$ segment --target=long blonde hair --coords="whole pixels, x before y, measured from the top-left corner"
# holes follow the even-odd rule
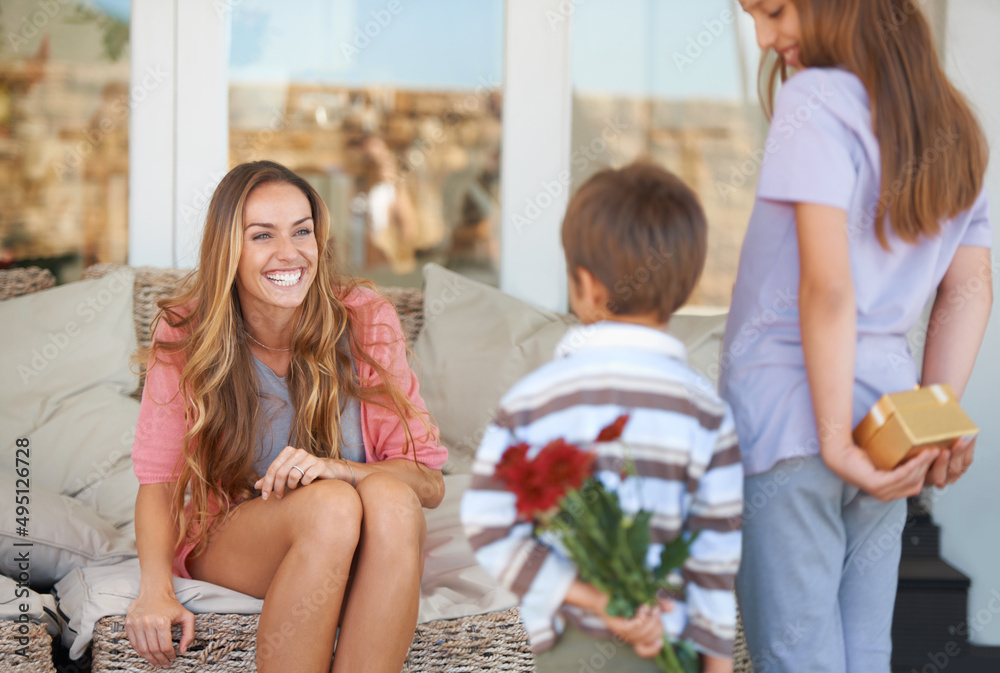
[[[893,231],[903,241],[914,243],[922,236],[937,236],[942,221],[952,218],[971,207],[982,189],[989,152],[984,133],[965,98],[951,84],[940,65],[930,26],[916,0],[792,0],[799,14],[801,28],[800,61],[803,67],[842,67],[861,78],[870,99],[873,128],[881,149],[881,188],[873,225],[881,245],[888,249],[885,221],[887,215]],[[767,76],[761,66],[762,102],[769,117],[772,112],[777,81],[787,78],[787,65],[779,55]],[[943,150],[936,145],[943,136],[948,144]]]
[[[166,361],[183,361],[179,393],[185,397],[187,427],[172,500],[180,531],[178,545],[188,539],[200,549],[211,526],[226,515],[233,504],[251,495],[257,476],[253,468],[259,415],[258,386],[247,341],[243,315],[234,283],[243,248],[244,212],[247,199],[256,187],[273,182],[287,183],[300,189],[310,202],[318,251],[317,274],[299,310],[291,345],[292,355],[287,384],[294,412],[293,438],[297,446],[321,457],[339,457],[341,403],[347,396],[391,409],[402,421],[406,438],[405,453],[416,446],[406,418],[419,417],[431,438],[434,429],[424,414],[418,414],[404,392],[390,378],[383,364],[373,359],[359,341],[354,325],[359,318],[343,299],[365,282],[336,274],[333,249],[328,243],[331,216],[314,187],[284,166],[266,160],[235,166],[220,182],[209,205],[198,267],[188,278],[178,295],[159,302],[160,310],[152,326],[162,319],[186,334],[179,341],[157,341],[139,357],[148,364],[161,353]],[[377,381],[360,382],[354,374],[352,355],[374,368]],[[189,514],[185,516],[185,498],[190,492]],[[209,510],[213,500],[219,507],[218,511]]]

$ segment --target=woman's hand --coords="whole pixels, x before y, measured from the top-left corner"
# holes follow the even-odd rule
[[[335,479],[350,480],[349,474],[345,474],[348,469],[344,460],[335,460],[316,456],[303,449],[286,446],[272,462],[264,476],[255,483],[254,487],[260,491],[265,501],[272,492],[280,499],[284,495],[285,491],[307,485],[318,479]]]
[[[933,464],[926,477],[924,485],[942,488],[955,482],[967,471],[973,461],[976,437],[968,439],[959,439],[949,450],[943,450]]]
[[[831,450],[826,447],[821,448],[822,457],[827,467],[843,480],[863,490],[882,501],[888,501],[918,495],[923,487],[932,463],[937,459],[940,452],[936,449],[926,450],[890,471],[879,470],[873,464],[865,451],[852,443],[839,450]]]
[[[182,633],[179,645],[180,654],[184,654],[194,638],[194,615],[180,604],[174,595],[160,594],[151,596],[140,593],[127,610],[125,622],[127,636],[135,651],[151,664],[167,667],[176,657],[172,641],[171,626],[179,623],[182,627]]]

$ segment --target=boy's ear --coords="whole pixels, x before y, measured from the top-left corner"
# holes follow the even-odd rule
[[[578,290],[578,295],[589,314],[588,318],[595,321],[606,319],[609,312],[607,308],[610,298],[610,290],[588,270],[582,267],[576,267],[575,273]]]

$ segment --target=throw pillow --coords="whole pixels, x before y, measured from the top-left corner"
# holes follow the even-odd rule
[[[728,314],[725,309],[720,309],[693,307],[685,307],[671,317],[668,328],[669,333],[684,343],[687,353],[688,364],[692,369],[701,374],[711,383],[711,392],[717,392],[720,369],[722,341]]]
[[[17,578],[23,569],[20,564],[25,564],[30,577],[29,583],[32,588],[46,590],[72,570],[79,567],[111,564],[136,556],[135,542],[90,508],[72,498],[35,486],[31,487],[26,507],[27,515],[21,515],[14,497],[21,485],[13,475],[0,474],[0,490],[5,496],[0,501],[0,573]],[[27,518],[24,526],[18,518]],[[31,546],[23,546],[16,543],[30,543]],[[28,555],[27,562],[20,554]]]
[[[0,388],[0,472],[13,473],[17,461],[15,438],[26,438],[29,442],[30,485],[70,495],[80,491],[131,454],[131,440],[138,413],[138,403],[129,397],[139,382],[128,361],[136,346],[132,307],[133,273],[125,269],[96,280],[82,281],[0,302],[0,324],[4,325],[0,347],[0,371],[6,384]]]
[[[442,443],[449,448],[449,459],[444,469],[449,473],[468,473],[482,434],[492,419],[501,397],[515,382],[553,357],[555,347],[574,319],[530,305],[495,288],[469,279],[435,264],[424,266],[424,325],[414,347],[414,367],[420,381],[422,396],[440,428]]]
[[[32,622],[44,624],[50,636],[59,637],[64,623],[59,615],[57,605],[54,597],[48,594],[40,594],[19,584],[13,579],[0,575],[0,620],[8,620],[15,621],[21,619],[25,613]],[[28,664],[26,670],[30,670],[34,665]],[[26,605],[27,610],[21,610]],[[12,667],[10,670],[19,670]]]

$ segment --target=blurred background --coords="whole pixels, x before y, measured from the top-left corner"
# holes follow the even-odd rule
[[[544,45],[505,42],[505,1],[436,0],[412,6],[402,0],[290,0],[279,5],[265,0],[211,0],[224,16],[227,33],[228,166],[265,157],[284,163],[313,182],[331,209],[339,258],[349,272],[397,285],[420,285],[420,266],[431,260],[489,284],[499,285],[501,193],[506,49],[543,49]],[[699,192],[711,224],[709,263],[692,304],[727,306],[742,237],[751,209],[765,125],[754,89],[759,56],[753,33],[734,1],[590,0],[566,5],[572,10],[546,17],[554,31],[571,21],[569,133],[570,190],[597,170],[646,156],[676,172]],[[77,278],[83,267],[96,262],[126,262],[129,236],[141,223],[129,223],[129,113],[171,73],[151,71],[130,83],[130,0],[1,0],[0,11],[0,189],[0,266],[39,264],[51,268],[62,282]],[[204,217],[202,205],[180,215]]]

